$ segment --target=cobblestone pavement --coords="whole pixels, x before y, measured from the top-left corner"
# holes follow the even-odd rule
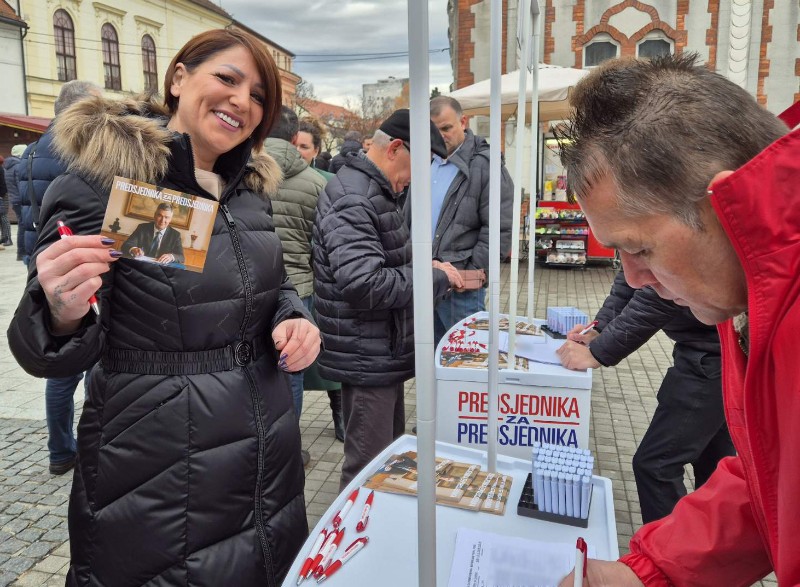
[[[37,587],[63,585],[69,559],[69,547],[66,517],[71,475],[53,476],[48,473],[47,432],[44,420],[44,381],[26,375],[10,355],[4,334],[0,339],[0,587],[8,585]],[[631,464],[631,459],[656,406],[655,393],[671,361],[672,343],[660,333],[618,367],[594,371],[590,445],[595,454],[599,474],[612,479],[620,550],[624,553],[631,535],[642,524]],[[337,494],[344,445],[335,440],[327,396],[324,392],[308,391],[305,397],[301,424],[303,445],[312,455],[306,471],[305,493],[309,526],[314,526]],[[598,310],[612,282],[614,272],[604,265],[581,270],[535,269],[536,316],[543,316],[547,305],[574,305],[592,314]],[[10,247],[0,253],[0,328],[5,334],[24,285],[25,273]],[[415,388],[412,380],[406,387],[407,430],[409,434],[415,422]],[[520,266],[520,306],[524,307],[527,297],[526,266]],[[508,265],[503,265],[502,298],[504,307],[508,302]],[[76,394],[76,421],[79,416],[83,390],[80,385]],[[760,584],[775,586],[774,577]],[[686,486],[692,488],[690,474]]]

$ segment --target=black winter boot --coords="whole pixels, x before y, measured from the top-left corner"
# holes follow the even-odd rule
[[[328,390],[328,394],[332,413],[332,419],[334,424],[335,436],[340,442],[344,442],[344,428],[342,406],[342,399],[341,390]]]

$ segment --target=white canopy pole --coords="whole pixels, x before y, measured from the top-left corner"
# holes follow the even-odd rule
[[[489,319],[488,372],[488,461],[487,465],[489,472],[496,472],[498,416],[499,342],[500,272],[500,241],[501,127],[501,66],[502,44],[502,0],[491,0],[490,50],[490,71],[491,87],[490,110],[490,181],[489,246],[489,292],[490,298]]]
[[[519,20],[518,37],[520,56],[518,65],[519,69],[519,93],[516,118],[516,153],[515,162],[511,260],[509,291],[509,330],[508,359],[509,369],[515,369],[515,356],[516,322],[518,306],[519,240],[523,174],[523,146],[525,135],[526,89],[528,60],[530,49],[530,21],[529,0],[519,0],[517,15]]]
[[[532,28],[531,58],[530,62],[533,66],[532,75],[531,128],[531,161],[530,165],[531,179],[531,192],[529,209],[530,219],[530,232],[528,272],[528,319],[532,324],[535,314],[534,279],[536,257],[536,229],[535,215],[539,176],[538,170],[539,160],[539,148],[540,142],[538,96],[540,25],[540,14],[538,0],[532,0],[531,6]]]
[[[433,336],[433,304],[431,220],[429,78],[429,42],[428,5],[426,0],[409,0],[408,13],[410,85],[410,128],[412,151],[411,155],[412,239],[413,261],[415,352],[417,416],[418,502],[418,585],[436,586],[436,526],[435,493],[435,423],[436,416],[434,355],[435,351]]]

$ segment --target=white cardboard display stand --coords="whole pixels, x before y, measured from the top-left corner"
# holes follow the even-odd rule
[[[499,369],[498,453],[529,460],[533,441],[589,449],[590,397],[592,382],[592,371],[573,371],[557,365],[528,361],[528,370]],[[464,325],[475,319],[488,319],[488,312],[479,312],[462,320],[450,329],[440,342],[436,351],[437,402],[436,436],[437,440],[486,450],[487,439],[488,373],[486,368],[446,367],[441,365],[441,349],[450,345],[449,338],[454,331],[466,330],[465,342],[474,341],[484,343],[488,340],[488,331],[466,329]],[[546,335],[543,343],[554,349],[562,345],[564,341]],[[535,324],[545,324],[543,320],[535,320]],[[525,317],[517,317],[517,321],[525,321]]]
[[[516,507],[532,463],[528,460],[497,456],[497,472],[513,475],[513,480],[505,512],[502,516],[436,505],[436,576],[438,585],[444,586],[448,584],[458,528],[466,527],[493,533],[541,541],[574,544],[580,536],[596,549],[597,559],[614,561],[619,555],[611,483],[609,479],[593,475],[593,492],[588,528],[581,528],[519,516]],[[328,587],[349,586],[411,587],[418,584],[417,551],[417,500],[414,496],[397,495],[376,491],[366,532],[357,534],[356,527],[369,491],[362,488],[355,504],[344,521],[345,535],[337,551],[340,555],[352,541],[362,536],[370,538],[367,546],[324,583]],[[385,449],[357,475],[332,504],[309,535],[283,583],[283,587],[294,587],[300,570],[312,546],[323,528],[330,528],[333,517],[339,512],[353,490],[361,486],[391,455],[417,449],[416,436],[404,435]],[[437,442],[435,455],[459,461],[478,463],[486,470],[486,451]],[[312,578],[302,584],[309,587],[317,584]]]

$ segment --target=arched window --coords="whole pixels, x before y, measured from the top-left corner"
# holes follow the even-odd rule
[[[101,31],[102,49],[103,55],[105,88],[115,90],[121,90],[121,80],[118,37],[114,28],[111,24],[107,23],[102,26]]]
[[[617,45],[610,41],[603,38],[594,38],[599,40],[594,40],[589,44],[584,47],[584,67],[591,67],[596,66],[607,60],[617,56],[618,49]]]
[[[151,36],[146,34],[142,38],[141,48],[142,48],[143,71],[144,75],[144,90],[157,90],[158,86],[157,69],[156,52],[155,43]]]
[[[62,9],[57,9],[53,16],[53,22],[56,51],[57,75],[59,81],[69,81],[77,79],[76,66],[76,59],[74,29],[73,21],[67,12]]]
[[[663,39],[647,39],[639,44],[637,48],[639,58],[651,58],[664,55],[671,55],[671,44],[667,41]]]

